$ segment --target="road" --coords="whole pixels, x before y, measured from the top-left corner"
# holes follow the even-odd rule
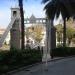
[[[22,71],[20,71],[16,73],[12,74],[13,75],[75,75],[75,57],[71,57],[73,58],[67,58],[55,61],[49,62],[48,62],[47,66],[44,62],[44,64],[37,65],[28,69],[26,69]]]

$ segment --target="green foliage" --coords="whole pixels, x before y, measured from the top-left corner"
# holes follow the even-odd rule
[[[75,34],[75,28],[71,27],[73,26],[68,26],[67,24],[66,33],[66,38],[68,39],[67,42],[68,42],[67,45],[69,46],[72,41],[73,43],[75,36],[74,37]],[[59,43],[61,45],[60,41],[61,43],[62,41],[62,39],[63,29],[61,24],[58,24],[56,27],[57,36],[57,40]]]
[[[32,26],[27,28],[26,31],[26,35],[27,39],[29,36],[34,38],[39,44],[43,38],[43,34],[42,33],[44,30],[44,26],[42,25],[37,24],[37,25]]]
[[[45,5],[44,9],[47,16],[47,17],[53,21],[56,15],[57,20],[59,18],[60,12],[61,14],[63,19],[64,25],[63,30],[64,28],[63,33],[63,46],[66,46],[66,18],[67,20],[71,17],[74,17],[75,13],[75,9],[74,11],[75,7],[75,1],[73,0],[64,0],[66,1],[62,0],[42,0],[42,1]]]
[[[1,75],[3,73],[5,73],[11,70],[21,67],[25,66],[39,62],[41,62],[42,58],[42,56],[40,50],[14,50],[16,49],[9,51],[1,51],[0,54],[0,71]]]
[[[57,37],[57,40],[59,43],[62,42],[62,35],[63,31],[62,24],[59,24],[57,25],[56,26]]]
[[[73,38],[75,38],[74,36],[75,34],[75,29],[70,27],[67,27],[66,33],[68,40],[68,44],[70,44],[71,43]]]
[[[72,15],[74,18],[75,12],[74,8],[75,10],[75,1],[73,0],[64,0],[66,1],[62,0],[42,0],[42,3],[46,4],[45,5],[44,10],[45,10],[47,15],[50,19],[54,19],[56,14],[56,18],[58,18],[60,14],[61,11],[62,18],[65,19],[67,18],[68,20]]]
[[[55,57],[62,57],[75,55],[75,47],[61,47],[57,48],[51,51],[51,55]]]

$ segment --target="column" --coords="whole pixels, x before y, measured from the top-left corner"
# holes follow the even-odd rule
[[[16,19],[13,25],[12,26],[11,30],[10,31],[10,48],[12,49],[16,49],[17,50],[21,49],[21,25],[20,12],[19,8],[11,8],[11,21],[13,17],[14,19],[16,16]]]
[[[46,37],[45,44],[45,48],[43,50],[43,56],[42,61],[46,61],[50,60],[51,57],[50,56],[51,44],[51,28],[50,21],[48,20],[46,20]]]

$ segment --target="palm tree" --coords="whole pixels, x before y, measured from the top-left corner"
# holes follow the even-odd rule
[[[23,0],[18,0],[20,9],[21,22],[21,48],[24,49],[24,18],[23,5]]]
[[[75,1],[74,1],[74,4],[72,5],[73,0],[70,1],[70,0],[66,0],[64,1],[64,0],[43,0],[43,3],[47,3],[44,8],[46,10],[46,13],[49,19],[51,19],[52,21],[54,20],[55,14],[58,19],[59,15],[60,15],[60,12],[62,14],[62,18],[63,18],[63,24],[64,24],[64,27],[63,27],[63,46],[66,46],[66,19],[69,19],[71,16],[74,16],[75,13],[75,11],[73,11],[74,10],[74,7],[73,6],[75,6],[74,4],[75,4]],[[72,7],[73,7],[73,10]],[[70,3],[71,2],[71,3]],[[72,6],[71,5],[72,5]]]

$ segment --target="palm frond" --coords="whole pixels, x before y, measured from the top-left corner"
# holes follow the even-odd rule
[[[46,13],[49,18],[53,18],[55,15],[56,14],[56,18],[58,18],[60,14],[60,12],[62,13],[62,17],[65,18],[69,19],[69,17],[75,16],[75,0],[66,0],[64,1],[64,0],[43,0],[43,2],[45,2],[45,3],[48,2],[44,8],[44,10],[46,10]],[[49,1],[49,2],[48,1]],[[54,15],[54,16],[53,16]]]
[[[42,3],[46,3],[47,2],[51,0],[42,0]]]
[[[53,19],[54,19],[55,15],[56,8],[52,2],[50,3],[48,3],[44,8],[44,10],[46,10],[47,17]]]

